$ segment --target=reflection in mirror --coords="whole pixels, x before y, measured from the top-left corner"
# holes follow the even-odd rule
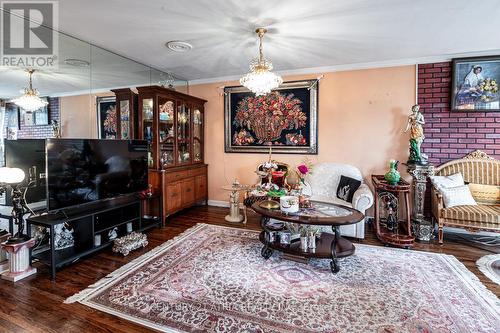
[[[136,135],[138,104],[135,86],[160,85],[183,92],[187,91],[187,82],[169,73],[157,70],[125,57],[62,33],[56,33],[58,44],[58,53],[53,67],[41,66],[37,67],[30,64],[17,64],[13,66],[0,66],[0,128],[2,132],[0,139],[0,159],[3,159],[4,138],[44,138],[53,137],[94,138],[103,137],[113,132],[116,138],[131,139]],[[35,69],[32,79],[33,88],[37,90],[41,99],[48,102],[47,106],[35,111],[26,111],[13,103],[13,99],[21,97],[24,93],[23,89],[29,86],[27,69]],[[165,159],[170,161],[174,156]],[[41,27],[50,32],[49,28]],[[147,107],[142,110],[147,112]],[[0,160],[2,166],[4,160]]]

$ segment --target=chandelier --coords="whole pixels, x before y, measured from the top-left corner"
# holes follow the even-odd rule
[[[253,60],[250,64],[250,72],[240,79],[240,84],[242,85],[251,91],[257,96],[265,95],[269,93],[274,89],[280,86],[283,82],[281,77],[271,72],[273,68],[271,61],[264,58],[262,42],[264,34],[268,31],[264,28],[259,28],[255,30],[259,37],[259,57]]]
[[[35,70],[31,69],[27,70],[29,77],[29,87],[24,88],[24,94],[21,96],[11,101],[26,111],[31,112],[35,111],[45,106],[49,103],[40,98],[37,89],[33,89],[32,84],[32,76]]]

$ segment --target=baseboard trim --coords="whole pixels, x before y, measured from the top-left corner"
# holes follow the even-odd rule
[[[220,207],[228,207],[230,206],[228,201],[212,200],[208,200],[208,202],[207,202],[209,206]]]

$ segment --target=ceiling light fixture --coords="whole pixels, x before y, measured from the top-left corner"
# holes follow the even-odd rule
[[[181,53],[190,51],[193,47],[192,45],[186,42],[182,41],[170,41],[165,44],[168,49],[175,52],[179,52]]]
[[[65,64],[77,67],[88,67],[90,64],[91,63],[85,60],[73,58],[67,58],[69,59],[65,59],[64,62]]]
[[[255,94],[257,96],[269,94],[274,89],[278,87],[283,83],[283,79],[278,75],[271,72],[273,68],[272,62],[264,58],[262,42],[264,34],[268,31],[264,28],[259,28],[255,31],[259,38],[259,57],[251,61],[250,66],[250,72],[240,79],[240,83]]]
[[[45,106],[49,103],[47,101],[43,100],[38,96],[39,92],[32,87],[32,76],[35,71],[34,69],[27,70],[29,77],[29,87],[24,88],[24,94],[18,98],[11,101],[26,111],[31,112],[35,111]]]

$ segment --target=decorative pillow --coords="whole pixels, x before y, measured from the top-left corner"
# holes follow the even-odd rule
[[[352,199],[355,192],[359,187],[361,185],[361,181],[348,177],[342,175],[337,189],[337,196],[338,198],[348,202],[352,202]]]
[[[457,173],[452,175],[446,176],[430,176],[431,181],[434,186],[441,192],[443,188],[451,188],[464,185],[464,181],[463,177],[461,173]]]
[[[468,205],[478,205],[472,196],[472,194],[467,185],[456,186],[458,187],[444,188],[440,190],[443,197],[444,204],[445,208],[450,208],[455,206]]]
[[[500,204],[500,186],[492,185],[488,185],[469,183],[468,186],[470,190],[472,195],[475,199],[477,201],[483,204]]]

